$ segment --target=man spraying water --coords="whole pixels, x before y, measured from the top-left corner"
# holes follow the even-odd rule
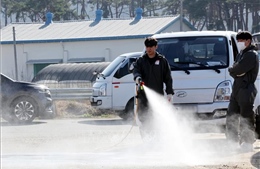
[[[145,92],[142,88],[143,84],[144,85],[149,88],[162,95],[164,95],[164,83],[166,87],[165,93],[166,91],[168,101],[171,102],[174,91],[172,87],[172,83],[171,70],[167,59],[156,51],[157,47],[157,40],[151,37],[147,37],[144,42],[146,49],[145,54],[139,58],[135,63],[133,73],[134,79],[137,85],[137,97],[138,113],[136,113],[137,124],[138,124],[140,128],[141,136],[143,136],[147,133],[149,134],[152,130],[152,122],[153,118],[151,112],[149,112],[148,101]]]

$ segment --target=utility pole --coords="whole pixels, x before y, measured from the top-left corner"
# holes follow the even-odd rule
[[[76,4],[77,11],[76,9],[77,13],[77,20],[79,20],[79,12],[78,14],[79,8],[78,10],[79,6],[79,0],[77,0],[77,6]]]
[[[17,61],[17,57],[16,44],[15,31],[15,27],[13,27],[13,36],[14,50],[14,54],[15,68],[15,76],[16,80],[18,80],[18,76]]]
[[[183,0],[180,0],[180,31],[183,31]]]

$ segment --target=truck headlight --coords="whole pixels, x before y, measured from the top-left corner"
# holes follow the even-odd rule
[[[232,92],[232,88],[231,81],[223,81],[225,82],[221,82],[218,86],[215,93],[214,100],[215,101],[229,101],[230,99],[231,94]]]
[[[106,84],[104,84],[100,86],[99,91],[99,95],[102,96],[106,96],[106,92],[107,94],[106,90],[107,86],[106,88]]]

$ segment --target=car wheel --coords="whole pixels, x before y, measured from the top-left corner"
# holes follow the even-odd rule
[[[119,118],[120,117],[125,120],[132,120],[134,117],[134,98],[133,98],[129,100],[124,111],[119,114]]]
[[[36,103],[32,98],[28,97],[21,97],[14,100],[11,105],[11,112],[12,120],[8,122],[17,123],[28,123],[32,122],[35,118],[38,112],[38,107]]]

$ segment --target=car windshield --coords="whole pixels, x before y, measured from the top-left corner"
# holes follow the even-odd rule
[[[107,77],[111,75],[111,74],[116,68],[120,63],[124,61],[126,57],[124,56],[120,56],[115,59],[103,70],[102,75],[103,77]]]
[[[168,38],[158,39],[158,52],[162,54],[166,57],[169,62],[171,66],[172,70],[181,70],[186,69],[190,70],[195,69],[206,69],[219,68],[223,68],[228,66],[228,59],[227,38],[219,36],[209,37],[204,36],[202,37],[188,37],[172,38]]]

